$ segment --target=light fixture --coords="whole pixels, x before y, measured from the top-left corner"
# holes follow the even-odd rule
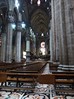
[[[12,23],[12,29],[15,29],[16,27],[15,23]]]
[[[38,6],[40,6],[41,2],[42,1],[38,0],[37,3]]]
[[[43,32],[41,35],[42,36],[44,36]]]
[[[19,4],[18,0],[15,0],[15,5],[17,8],[18,9],[20,4]]]
[[[26,25],[23,21],[21,25],[22,25],[22,28],[25,28],[26,26]]]
[[[23,58],[26,59],[26,53],[27,52],[23,51]]]

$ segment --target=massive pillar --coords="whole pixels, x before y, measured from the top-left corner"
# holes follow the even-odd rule
[[[63,0],[52,0],[52,60],[54,61],[58,61],[62,64],[68,64],[68,58],[67,53],[68,55],[67,50],[67,44],[66,37],[67,39],[66,34],[65,21],[64,6]],[[56,60],[53,60],[53,56],[55,59]],[[54,9],[53,7],[54,4]]]
[[[59,61],[59,32],[60,32],[60,28],[59,28],[60,26],[59,26],[59,20],[61,20],[59,19],[59,0],[53,0],[51,1],[51,14],[52,14],[52,20],[51,20],[51,32],[53,33],[51,35],[52,36],[52,45],[51,46],[52,47],[52,51],[50,52],[52,56],[50,57],[52,59],[52,61]],[[52,57],[52,58],[51,57]]]
[[[59,50],[60,52],[59,48],[60,38],[59,40],[60,28],[60,19],[59,15],[60,9],[59,10],[60,7],[59,6],[60,0],[54,0],[55,10],[55,14],[54,12],[55,16],[55,49],[56,61],[59,61]]]
[[[2,40],[1,51],[1,61],[4,62],[5,62],[5,58],[6,46],[6,33],[2,33],[2,37],[1,35]]]
[[[59,46],[60,52],[60,63],[63,64],[68,64],[68,52],[67,45],[67,41],[66,28],[65,15],[65,7],[64,0],[60,0],[59,8],[60,6],[59,10],[60,8],[60,15],[59,13],[60,17],[60,32],[59,36],[60,40],[60,48]]]
[[[52,61],[56,61],[56,38],[55,25],[55,7],[54,0],[51,0],[51,11],[52,17],[51,26],[52,38],[52,52],[49,52],[52,54],[51,58],[52,56]]]
[[[30,31],[28,27],[26,30],[26,63],[30,62]]]
[[[36,53],[36,46],[35,37],[30,38],[32,39],[30,45],[30,51],[33,52],[31,53],[35,55]]]
[[[11,63],[12,61],[12,37],[13,33],[12,24],[13,21],[12,16],[13,12],[11,11],[8,12],[8,19],[9,17],[8,21],[7,32],[7,39],[6,37],[7,42],[6,55],[6,62],[7,62]]]
[[[33,44],[34,48],[33,51],[34,49],[34,55],[36,55],[36,36],[34,34],[34,40]]]
[[[21,35],[22,27],[21,22],[22,20],[21,13],[18,12],[18,17],[16,29],[16,52],[15,61],[17,62],[21,62]]]
[[[14,16],[13,18],[14,14],[13,16],[14,3],[13,0],[9,0],[8,4],[9,2],[9,9],[7,15],[8,13],[7,18],[7,23],[8,21],[7,26],[7,33],[6,44],[7,42],[6,47],[6,62],[11,63],[12,61],[12,37],[13,33],[12,24],[14,21]]]
[[[51,27],[52,33],[52,59],[53,61],[58,60],[59,60],[61,64],[62,64],[69,65],[67,64],[73,65],[74,63],[74,39],[73,41],[74,37],[74,22],[73,24],[74,16],[74,0],[53,0],[51,1],[52,11],[52,29]]]
[[[64,0],[65,10],[65,16],[66,28],[67,42],[68,56],[68,60],[70,65],[74,65],[74,0]]]

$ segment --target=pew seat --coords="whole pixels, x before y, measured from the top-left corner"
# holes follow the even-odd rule
[[[26,82],[24,83],[28,82],[26,83],[31,83],[35,82],[35,80],[31,78],[18,78],[18,79],[14,77],[15,78],[8,77],[7,79],[8,83],[9,81],[12,82]]]

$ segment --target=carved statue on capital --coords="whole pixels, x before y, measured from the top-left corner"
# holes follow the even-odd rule
[[[9,23],[13,23],[15,19],[14,18],[14,12],[12,11],[8,11],[7,20]]]

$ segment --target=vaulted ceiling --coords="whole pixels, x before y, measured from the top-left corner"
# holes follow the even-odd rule
[[[41,33],[39,34],[43,33],[47,33],[49,28],[49,25],[51,17],[51,0],[40,0],[41,2],[40,6],[37,5],[37,1],[39,0],[32,0],[32,2],[31,4],[31,0],[26,0],[27,4],[28,20],[30,25],[36,34],[37,33]]]
[[[31,17],[31,24],[35,32],[40,33],[46,33],[48,30],[49,18],[45,11],[41,10],[42,9],[37,9],[36,12],[35,11]]]
[[[25,20],[29,25],[30,26],[31,26],[34,32],[37,33],[47,33],[49,28],[49,25],[51,17],[51,8],[50,3],[51,5],[51,0],[40,0],[41,2],[40,6],[37,5],[37,1],[39,0],[32,0],[32,2],[31,4],[31,0],[19,0],[20,4],[20,10],[22,14],[23,18],[22,16],[23,20]],[[8,0],[0,0],[0,9],[1,9],[0,13],[3,13],[4,17],[6,12],[7,9],[5,9],[9,6],[7,6],[8,4]]]

